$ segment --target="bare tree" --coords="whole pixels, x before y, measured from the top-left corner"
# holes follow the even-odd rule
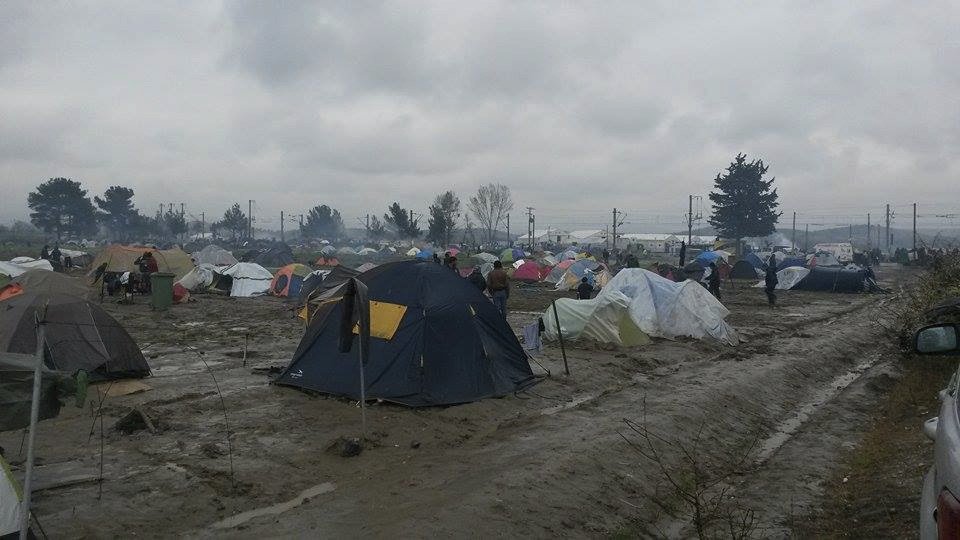
[[[481,227],[485,232],[485,242],[489,243],[493,241],[495,232],[506,216],[514,207],[509,187],[502,184],[489,183],[485,186],[481,186],[476,195],[470,197],[468,207],[471,213],[475,216]]]

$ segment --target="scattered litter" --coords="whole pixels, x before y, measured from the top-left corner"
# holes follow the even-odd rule
[[[132,379],[127,379],[123,380],[117,380],[109,382],[100,382],[95,385],[99,395],[103,395],[101,389],[105,390],[107,397],[117,397],[139,393],[153,390],[152,387],[138,380]]]

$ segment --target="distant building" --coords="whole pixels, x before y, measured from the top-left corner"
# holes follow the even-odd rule
[[[672,253],[679,250],[681,239],[675,235],[666,233],[629,233],[621,235],[621,242],[625,242],[629,246],[641,247],[649,252],[660,253]]]
[[[536,230],[534,232],[533,245],[551,244],[568,245],[571,241],[570,233],[560,229],[547,227],[549,228]],[[517,239],[516,243],[520,245],[526,245],[530,243],[528,235],[524,234]]]
[[[606,243],[607,239],[606,233],[602,230],[578,230],[569,232],[569,241],[572,245],[574,243],[581,246],[598,246]]]

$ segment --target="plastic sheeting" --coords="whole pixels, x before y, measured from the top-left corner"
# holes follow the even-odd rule
[[[176,282],[189,291],[197,291],[209,287],[214,282],[214,273],[215,265],[204,263],[197,266],[178,281]]]
[[[810,270],[806,268],[793,266],[785,268],[777,272],[778,283],[776,287],[777,290],[789,290],[795,287],[805,278],[810,274]],[[758,282],[754,287],[761,288],[765,287],[765,280]]]
[[[231,290],[230,295],[236,297],[248,297],[266,294],[270,290],[270,285],[273,279],[274,275],[260,265],[255,263],[247,263],[241,262],[218,272],[232,278]]]
[[[618,294],[630,299],[627,308],[631,319],[641,331],[650,336],[672,339],[683,336],[701,339],[708,336],[727,344],[735,345],[740,342],[736,331],[724,320],[730,312],[702,286],[690,280],[676,283],[646,269],[622,269],[600,292],[594,300],[613,304],[617,302]],[[548,318],[545,313],[544,318],[545,325]],[[562,329],[565,322],[561,321]]]
[[[0,274],[4,274],[10,277],[16,277],[31,269],[39,269],[53,271],[53,266],[47,259],[38,259],[18,258],[13,261],[0,261]]]
[[[198,251],[194,252],[191,256],[197,265],[206,264],[217,266],[227,266],[235,264],[239,261],[234,257],[232,253],[218,246],[211,244]]]
[[[0,456],[0,501],[3,501],[0,505],[0,537],[4,537],[18,535],[20,529],[22,497],[19,489],[7,463]]]

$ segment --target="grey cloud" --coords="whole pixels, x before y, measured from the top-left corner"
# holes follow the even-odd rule
[[[117,182],[135,187],[139,206],[149,209],[172,198],[188,200],[193,210],[219,214],[234,199],[255,199],[265,217],[323,201],[340,208],[347,217],[381,211],[392,199],[422,210],[438,190],[455,189],[464,198],[481,183],[501,180],[513,188],[517,202],[570,221],[605,220],[611,206],[672,216],[682,213],[686,195],[709,192],[713,178],[738,151],[766,159],[776,177],[785,209],[815,207],[826,195],[834,206],[943,197],[960,169],[960,78],[953,66],[960,41],[955,35],[960,15],[946,3],[761,3],[744,10],[733,4],[679,6],[674,3],[605,2],[601,6],[541,2],[219,2],[59,4],[13,3],[0,23],[0,182],[18,195],[0,201],[0,221],[24,217],[26,192],[51,175],[74,176],[96,193]]]

